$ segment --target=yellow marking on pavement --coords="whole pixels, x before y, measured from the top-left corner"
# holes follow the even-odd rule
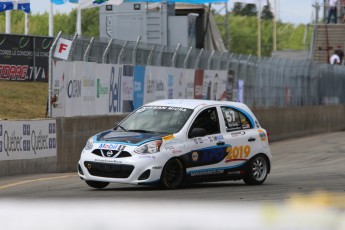
[[[75,175],[67,175],[63,176],[51,177],[45,178],[41,178],[29,180],[22,181],[9,184],[1,186],[0,185],[0,190],[3,189],[4,189],[20,185],[34,182],[45,181],[49,180],[62,179],[68,178],[73,176]]]

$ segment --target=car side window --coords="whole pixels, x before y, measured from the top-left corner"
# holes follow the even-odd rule
[[[251,122],[250,121],[248,117],[241,112],[235,109],[228,107],[221,107],[226,127],[227,132],[235,131],[237,130],[248,129],[252,128]]]
[[[220,129],[218,116],[217,111],[215,107],[211,108],[208,108],[203,111],[197,116],[192,125],[190,131],[194,128],[201,128],[205,129],[206,133],[206,135],[208,135],[220,133]]]

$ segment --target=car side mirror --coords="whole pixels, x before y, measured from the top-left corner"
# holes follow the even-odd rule
[[[206,136],[206,130],[203,128],[193,128],[189,134],[188,137],[190,138],[199,137]]]

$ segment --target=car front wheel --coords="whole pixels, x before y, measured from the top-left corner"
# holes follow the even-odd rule
[[[185,170],[180,160],[176,159],[170,159],[166,164],[163,169],[161,177],[161,186],[165,189],[174,189],[180,186],[184,178]]]
[[[109,184],[109,182],[104,182],[94,181],[86,180],[86,182],[85,180],[86,184],[93,188],[100,189],[102,189],[108,186]]]
[[[259,185],[263,183],[266,180],[268,172],[268,163],[267,158],[261,155],[259,155],[254,157],[250,160],[249,170],[248,171],[248,175],[243,179],[246,184],[251,185]]]

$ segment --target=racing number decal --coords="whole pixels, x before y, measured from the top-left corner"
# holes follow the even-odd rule
[[[241,160],[246,160],[248,156],[249,156],[251,151],[251,147],[248,145],[244,145],[246,146],[233,146],[235,147],[229,146],[226,151],[228,154],[226,158],[225,157],[225,162],[227,163],[232,161]]]

